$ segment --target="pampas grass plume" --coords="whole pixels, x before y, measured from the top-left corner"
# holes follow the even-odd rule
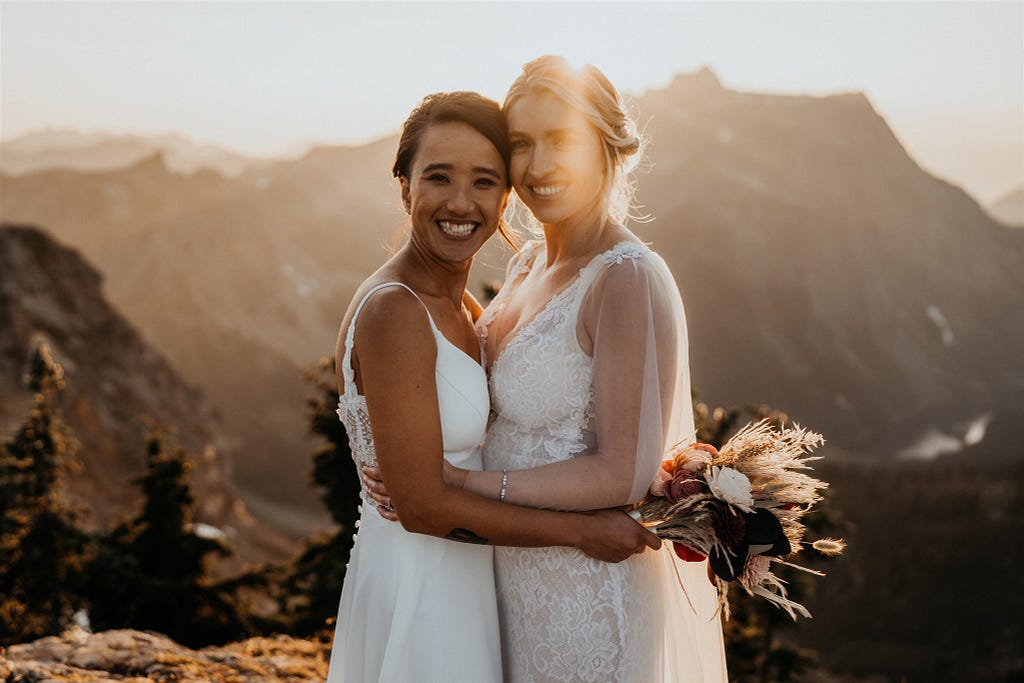
[[[846,543],[841,539],[824,538],[813,542],[812,547],[819,552],[827,556],[836,556],[842,554],[846,547]]]

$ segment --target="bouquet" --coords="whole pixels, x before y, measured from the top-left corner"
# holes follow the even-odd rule
[[[821,458],[807,455],[824,442],[820,435],[798,427],[775,429],[767,419],[743,427],[719,450],[704,444],[677,445],[671,449],[647,497],[631,512],[635,518],[663,539],[672,541],[677,555],[685,561],[702,561],[708,557],[726,618],[728,614],[727,589],[730,582],[738,583],[747,593],[766,598],[796,619],[796,615],[811,616],[801,604],[788,599],[784,582],[771,571],[773,564],[781,564],[819,575],[823,573],[787,561],[805,545],[803,517],[821,497],[819,493],[828,484],[805,473],[810,462]],[[808,544],[825,555],[840,555],[845,547],[843,540],[821,539]]]

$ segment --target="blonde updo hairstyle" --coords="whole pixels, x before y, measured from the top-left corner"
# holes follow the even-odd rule
[[[619,223],[625,223],[628,218],[639,218],[631,214],[635,185],[630,176],[642,156],[643,143],[635,122],[627,113],[617,90],[600,70],[589,64],[577,69],[572,68],[564,57],[547,55],[526,63],[520,75],[510,87],[501,109],[507,117],[509,109],[517,100],[538,90],[548,91],[573,109],[581,113],[600,134],[605,158],[604,179],[604,194],[609,218]]]

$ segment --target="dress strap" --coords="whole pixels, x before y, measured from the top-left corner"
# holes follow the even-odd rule
[[[423,306],[428,318],[431,328],[435,335],[440,333],[434,322],[429,310],[419,296],[410,287],[403,283],[395,281],[379,284],[370,289],[363,297],[357,306],[346,332],[345,347],[342,371],[344,379],[346,395],[355,395],[354,376],[354,369],[351,362],[351,356],[354,343],[354,335],[357,318],[363,307],[371,296],[379,290],[389,287],[398,286],[408,290]]]

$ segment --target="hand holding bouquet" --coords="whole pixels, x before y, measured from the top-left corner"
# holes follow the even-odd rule
[[[795,618],[797,614],[811,616],[803,606],[787,598],[784,583],[771,572],[772,563],[780,563],[818,575],[822,573],[788,562],[785,558],[800,551],[805,530],[802,518],[818,500],[827,483],[806,474],[810,462],[821,458],[806,456],[824,441],[820,435],[797,427],[775,430],[767,419],[745,426],[719,450],[704,444],[677,445],[671,449],[648,495],[633,512],[633,516],[659,536],[673,542],[676,553],[685,561],[710,560],[727,618],[729,608],[724,596],[729,581],[738,583],[747,592],[768,599]],[[844,542],[825,538],[810,545],[827,556],[842,553]]]

